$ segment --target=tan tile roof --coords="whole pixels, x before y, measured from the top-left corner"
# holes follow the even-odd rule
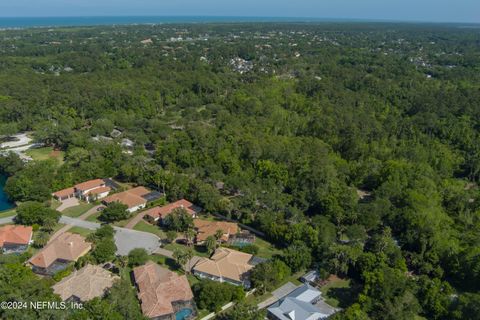
[[[81,301],[85,302],[97,297],[102,297],[107,289],[111,288],[116,280],[121,278],[102,268],[102,267],[89,264],[68,276],[53,286],[54,293],[60,295],[61,299],[65,301],[66,300],[73,296],[78,297]]]
[[[164,268],[153,262],[149,261],[146,265],[138,267],[133,270],[135,281],[139,291],[138,296],[141,301],[141,306],[143,314],[150,318],[157,317],[174,313],[172,302],[179,301],[188,301],[194,298],[186,276],[181,276]]]
[[[0,247],[3,247],[5,243],[17,244],[22,245],[26,245],[30,242],[32,235],[32,226],[12,225],[7,225],[0,228]]]
[[[237,281],[242,281],[245,274],[254,267],[248,263],[253,256],[249,254],[226,248],[218,248],[210,259],[205,258],[197,263],[193,269],[200,272]]]
[[[77,234],[65,232],[49,243],[40,251],[29,260],[30,264],[38,267],[45,268],[49,267],[54,262],[58,259],[61,259],[69,261],[76,261],[80,257],[87,253],[91,248],[91,244],[85,241],[85,238]]]
[[[197,232],[196,239],[197,242],[202,242],[206,240],[210,236],[215,236],[216,230],[222,230],[224,234],[223,234],[222,238],[223,242],[228,240],[228,236],[238,233],[239,229],[236,223],[221,221],[212,221],[197,219],[194,220],[194,225]]]
[[[74,186],[77,190],[79,190],[83,191],[91,189],[105,185],[105,181],[102,179],[93,179],[95,180],[91,180],[81,183],[80,183]]]
[[[67,188],[53,193],[54,196],[61,198],[66,196],[70,196],[74,194],[74,190],[75,191],[73,187],[69,188]]]
[[[88,194],[100,194],[106,192],[110,192],[112,188],[104,186],[106,187],[99,187],[89,191]]]
[[[144,204],[148,201],[142,197],[151,192],[144,187],[137,187],[132,189],[108,196],[103,200],[105,203],[118,202],[122,203],[126,205],[130,208],[143,204]]]
[[[147,211],[146,215],[151,216],[154,220],[158,218],[163,219],[175,209],[179,208],[183,208],[192,216],[196,214],[196,212],[192,203],[184,199],[182,199],[175,202],[166,205],[161,207],[155,207]]]
[[[142,186],[138,186],[140,187],[137,187],[127,190],[128,193],[133,194],[139,196],[144,196],[150,193],[151,191],[148,189]]]

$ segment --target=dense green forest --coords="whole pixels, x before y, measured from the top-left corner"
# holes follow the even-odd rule
[[[267,238],[285,253],[283,259],[292,271],[310,267],[353,279],[358,285],[348,293],[352,301],[334,319],[480,319],[480,51],[480,30],[459,25],[335,23],[309,24],[237,24],[233,23],[0,30],[0,133],[4,135],[32,130],[37,140],[65,152],[65,160],[60,166],[52,160],[23,163],[14,154],[0,158],[0,169],[9,177],[5,190],[14,201],[48,201],[52,192],[92,178],[107,177],[143,185],[165,192],[169,201],[185,197],[213,213],[220,213],[265,232]],[[12,279],[11,263],[0,266],[0,280],[8,284],[0,288],[0,297],[25,294],[40,295],[43,289],[19,291]],[[135,143],[132,152],[126,152],[110,133],[115,128]],[[52,315],[39,313],[38,319],[51,319]]]

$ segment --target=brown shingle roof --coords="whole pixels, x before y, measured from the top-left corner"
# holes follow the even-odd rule
[[[74,194],[74,189],[72,186],[71,188],[67,188],[53,193],[54,196],[61,198],[68,196],[70,196]]]
[[[229,222],[221,221],[210,221],[206,220],[196,219],[194,222],[195,229],[197,230],[196,241],[201,242],[205,241],[207,237],[211,236],[215,236],[216,230],[222,230],[224,234],[223,234],[222,238],[223,242],[228,240],[228,236],[238,233],[239,229],[237,224]]]
[[[226,248],[218,248],[209,260],[205,258],[197,263],[193,269],[200,272],[208,274],[241,282],[245,274],[253,268],[249,263],[253,255]]]
[[[104,269],[102,267],[89,264],[68,276],[53,286],[54,293],[59,295],[64,301],[73,296],[78,297],[81,301],[85,302],[97,297],[103,296],[106,290],[112,287],[114,283],[119,277]]]
[[[134,276],[138,289],[138,296],[141,301],[141,307],[144,315],[151,318],[157,317],[174,313],[174,309],[172,303],[176,301],[189,301],[194,298],[186,276],[181,276],[164,268],[153,262],[149,261],[146,265],[138,267],[133,270]]]
[[[17,244],[22,245],[28,245],[31,239],[32,235],[32,226],[12,225],[7,225],[0,228],[0,247],[3,247],[5,243]]]
[[[180,208],[184,208],[190,215],[194,216],[198,210],[192,203],[184,199],[182,199],[177,201],[161,207],[155,207],[147,211],[146,215],[147,215],[156,220],[158,218],[163,219],[175,209]]]
[[[150,193],[151,191],[146,188],[142,186],[140,186],[128,190],[125,192],[136,195],[141,197],[146,195]]]
[[[112,188],[104,186],[106,187],[99,187],[89,191],[88,194],[100,194],[106,192],[110,192]]]
[[[43,268],[47,268],[58,259],[69,261],[76,261],[80,257],[87,253],[91,248],[91,244],[85,241],[85,238],[77,234],[65,232],[49,243],[40,251],[29,260],[32,265]]]
[[[106,203],[119,202],[126,205],[130,208],[143,204],[144,204],[148,201],[142,197],[151,192],[144,187],[137,187],[126,191],[111,195],[102,200]]]
[[[91,180],[81,183],[80,183],[74,186],[77,190],[79,190],[83,191],[91,189],[105,185],[105,181],[102,179],[93,179],[95,180]]]

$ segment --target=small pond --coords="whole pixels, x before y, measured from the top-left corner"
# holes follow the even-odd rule
[[[7,195],[3,191],[7,177],[0,175],[0,211],[4,211],[10,209],[14,207],[14,204],[8,200],[8,199]]]

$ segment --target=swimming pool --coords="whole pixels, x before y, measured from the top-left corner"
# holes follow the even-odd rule
[[[189,308],[184,308],[177,312],[175,316],[176,316],[176,320],[184,320],[188,318],[193,312],[193,310]]]

